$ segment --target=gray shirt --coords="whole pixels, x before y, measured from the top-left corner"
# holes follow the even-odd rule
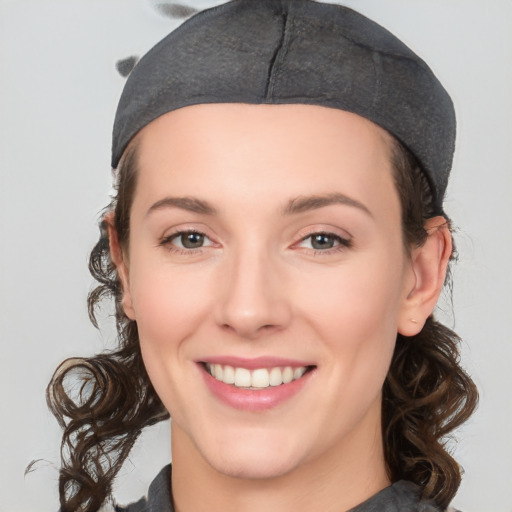
[[[349,512],[443,512],[434,502],[421,500],[419,496],[421,490],[416,484],[406,481],[398,481],[354,508]],[[147,499],[143,498],[137,502],[124,507],[116,506],[116,512],[173,512],[171,482],[171,465],[164,467],[150,485]]]

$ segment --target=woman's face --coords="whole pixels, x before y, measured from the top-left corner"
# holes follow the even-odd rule
[[[145,127],[138,137],[138,180],[131,212],[129,244],[124,257],[125,312],[137,322],[144,361],[154,387],[173,418],[173,443],[182,442],[214,469],[228,475],[255,478],[279,476],[319,460],[338,460],[381,449],[381,391],[404,314],[404,304],[414,284],[414,275],[402,242],[400,204],[392,176],[389,136],[374,124],[354,114],[316,106],[215,104],[187,107],[165,115]]]

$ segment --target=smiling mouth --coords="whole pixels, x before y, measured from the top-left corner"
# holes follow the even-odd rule
[[[313,366],[307,366],[295,367],[287,366],[283,367],[261,368],[251,370],[244,368],[227,365],[207,363],[203,363],[205,369],[212,377],[218,381],[238,388],[245,389],[261,390],[271,387],[275,387],[290,383],[301,378],[306,373],[314,368]]]

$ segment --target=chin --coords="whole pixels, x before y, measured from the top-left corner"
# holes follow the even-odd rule
[[[282,440],[273,439],[259,440],[247,435],[241,442],[231,441],[224,449],[220,448],[214,451],[199,448],[203,459],[216,471],[228,477],[253,480],[278,478],[286,475],[298,467],[302,461],[301,453]]]
[[[293,471],[299,465],[291,461],[279,460],[275,460],[275,457],[268,457],[270,458],[261,457],[256,460],[242,460],[238,457],[233,459],[211,460],[207,461],[214,470],[228,477],[249,480],[257,480],[274,479],[285,476]]]

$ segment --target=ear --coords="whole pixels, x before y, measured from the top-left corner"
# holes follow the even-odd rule
[[[109,212],[105,214],[104,218],[107,228],[109,241],[110,255],[112,261],[116,268],[122,287],[122,306],[125,313],[131,320],[135,320],[135,316],[134,312],[129,283],[129,269],[127,259],[119,242],[118,233],[114,223],[114,212]]]
[[[426,241],[423,245],[412,250],[411,261],[413,278],[409,282],[408,289],[404,290],[406,295],[398,318],[398,332],[405,336],[413,336],[420,332],[426,320],[434,310],[444,284],[448,265],[453,249],[452,238],[448,223],[444,217],[439,216],[429,219],[424,226],[428,234]]]

